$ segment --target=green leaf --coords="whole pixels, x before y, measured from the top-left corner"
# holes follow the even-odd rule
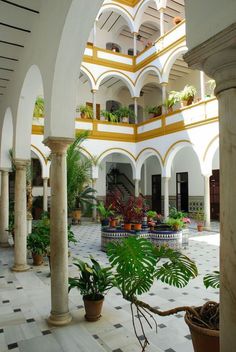
[[[206,288],[210,287],[215,288],[219,288],[220,286],[220,272],[218,271],[214,271],[213,273],[205,275],[203,279],[204,284]]]

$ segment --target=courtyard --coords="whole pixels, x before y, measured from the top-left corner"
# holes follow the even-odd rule
[[[38,267],[32,266],[28,272],[18,273],[10,271],[13,264],[13,247],[0,250],[0,351],[5,352],[9,350],[23,352],[36,352],[40,351],[55,352],[88,352],[92,351],[97,352],[103,351],[112,352],[141,352],[140,347],[134,333],[131,319],[130,306],[122,297],[117,289],[113,289],[106,295],[101,320],[91,323],[84,320],[84,311],[82,297],[76,289],[72,290],[69,295],[69,309],[73,317],[72,323],[68,326],[56,328],[48,325],[46,320],[51,309],[50,296],[50,287],[49,266],[46,258],[44,265]],[[154,285],[148,294],[142,296],[143,300],[155,307],[159,307],[163,310],[183,305],[201,305],[210,300],[219,301],[219,292],[215,289],[206,289],[203,284],[202,279],[204,275],[219,268],[219,224],[215,222],[211,225],[212,230],[199,233],[195,230],[194,223],[189,229],[189,244],[187,248],[183,249],[183,253],[195,261],[199,270],[199,275],[184,288],[180,289],[168,286],[158,281]],[[150,343],[146,350],[150,352],[193,352],[190,334],[187,326],[184,321],[183,314],[177,314],[169,317],[156,317],[158,329],[156,334],[154,325],[153,330],[145,329]],[[73,266],[73,258],[79,258],[85,260],[91,255],[103,265],[108,265],[108,261],[105,253],[101,251],[101,225],[83,221],[81,225],[73,227],[78,243],[71,246],[71,255],[69,259],[69,276],[74,276],[78,273],[77,268]],[[33,260],[29,259],[27,263],[31,264]]]

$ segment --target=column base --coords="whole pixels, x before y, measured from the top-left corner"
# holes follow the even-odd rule
[[[24,272],[29,270],[30,268],[30,266],[26,264],[15,264],[11,269],[12,271],[17,272]]]
[[[3,242],[1,243],[0,241],[0,247],[3,248],[7,248],[11,247],[9,243],[7,242]]]
[[[67,325],[71,322],[72,318],[71,314],[68,312],[69,313],[61,314],[53,314],[52,312],[47,320],[48,324],[56,326],[62,326]]]

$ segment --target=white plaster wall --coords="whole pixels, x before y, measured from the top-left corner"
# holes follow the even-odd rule
[[[222,0],[186,0],[185,3],[186,19],[186,23],[187,45],[190,50],[203,42],[230,25],[235,22],[236,15],[235,4],[235,0],[225,0],[223,3]]]
[[[219,159],[219,147],[215,153],[215,154],[213,158],[212,166],[212,170],[215,170],[220,168]]]
[[[152,193],[152,175],[162,174],[161,173],[161,169],[160,164],[158,160],[155,156],[152,156],[148,158],[146,162],[147,174],[146,173],[147,181],[147,194],[145,195],[151,195]]]
[[[177,153],[174,159],[172,166],[171,178],[169,182],[169,192],[170,196],[176,196],[176,173],[181,172],[188,172],[189,197],[190,196],[204,196],[204,187],[203,178],[201,174],[199,163],[196,156],[191,147],[185,147]]]

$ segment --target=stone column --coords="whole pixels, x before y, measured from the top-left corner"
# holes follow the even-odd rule
[[[7,247],[9,246],[8,239],[8,234],[9,234],[7,230],[9,225],[9,172],[5,170],[1,170],[1,188],[0,209],[0,246],[3,247]]]
[[[133,56],[136,56],[137,54],[137,33],[135,32],[133,32]]]
[[[138,121],[138,103],[137,99],[139,99],[137,97],[133,97],[134,103],[134,112],[135,122],[137,125]]]
[[[203,70],[209,77],[213,78],[216,82],[215,94],[219,102],[219,123],[220,155],[220,223],[221,230],[220,261],[220,351],[225,352],[234,352],[236,344],[236,282],[235,278],[236,258],[236,201],[236,137],[236,49],[235,45],[236,31],[236,22],[217,34],[191,50],[185,55],[185,59],[191,68]]]
[[[160,8],[159,10],[160,16],[160,34],[161,38],[165,33],[164,22],[164,8]]]
[[[44,177],[43,180],[43,209],[45,212],[48,211],[48,177]]]
[[[14,240],[14,264],[12,268],[13,271],[20,272],[26,271],[30,268],[27,264],[27,217],[26,180],[26,168],[30,161],[27,160],[14,159],[15,171],[15,210],[14,208],[15,216],[15,221],[14,225],[15,229]]]
[[[205,100],[205,81],[204,72],[202,71],[200,71],[200,83],[201,95],[201,99],[202,101]]]
[[[96,203],[97,205],[95,198],[93,201],[93,208],[92,215],[93,221],[95,221],[96,223],[97,219],[97,212]],[[96,189],[96,183],[97,179],[95,178],[93,178],[92,181],[92,188],[95,189]]]
[[[135,197],[138,197],[140,193],[139,190],[139,184],[140,180],[138,179],[133,180],[135,181]]]
[[[96,93],[97,91],[93,89],[92,91],[91,89],[92,97],[93,111],[93,119],[97,119],[96,112]]]
[[[205,226],[208,228],[210,228],[210,187],[209,183],[210,175],[203,175],[204,179],[204,208]]]
[[[167,82],[163,82],[161,83],[162,89],[162,105],[163,103],[164,104],[167,98],[167,87],[168,83]],[[167,113],[167,110],[165,106],[163,105],[162,108],[164,113]]]
[[[68,248],[67,225],[67,179],[66,156],[67,147],[73,140],[68,138],[48,137],[44,142],[51,150],[51,169],[50,175],[51,197],[50,222],[50,240],[51,244],[50,249],[51,271],[51,314],[48,320],[49,323],[55,325],[66,325],[71,321],[71,317],[68,306]]]
[[[169,181],[170,177],[162,177],[164,188],[164,218],[166,219],[169,215]]]

